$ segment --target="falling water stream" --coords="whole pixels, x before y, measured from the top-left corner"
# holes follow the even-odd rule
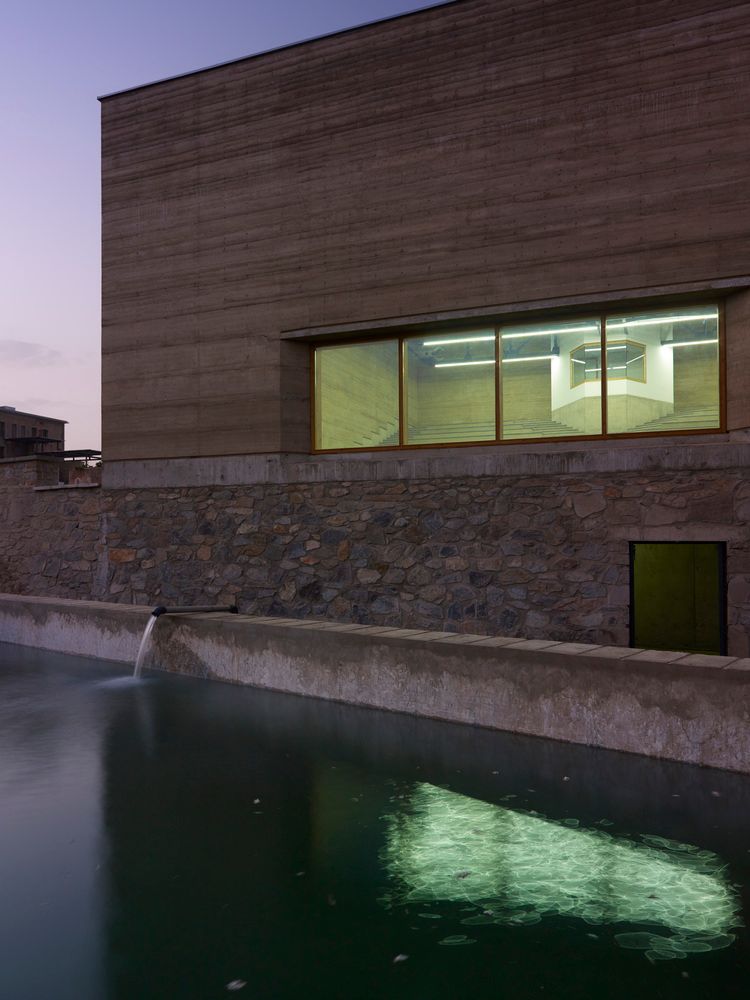
[[[150,615],[143,634],[140,644],[134,667],[133,678],[138,680],[141,676],[143,664],[145,659],[151,634],[158,620],[158,616]]]

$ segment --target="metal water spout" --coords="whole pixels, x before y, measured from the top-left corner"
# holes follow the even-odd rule
[[[197,614],[210,613],[225,613],[238,614],[240,609],[235,605],[229,606],[180,606],[176,607],[156,606],[151,612],[142,637],[135,663],[133,676],[135,680],[140,678],[149,643],[150,636],[159,618],[163,615]]]

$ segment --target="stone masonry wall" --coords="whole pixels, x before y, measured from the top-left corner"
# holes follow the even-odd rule
[[[8,486],[19,486],[54,485],[59,482],[62,466],[61,462],[51,458],[33,457],[0,460],[0,488]]]
[[[0,592],[85,599],[102,598],[107,588],[108,562],[104,546],[102,509],[104,495],[96,488],[38,491],[20,486],[10,487],[0,485]]]
[[[750,625],[750,475],[742,469],[721,471],[624,473],[619,475],[457,479],[171,489],[30,491],[19,487],[0,489],[0,590],[15,593],[98,599],[126,603],[238,603],[243,612],[395,626],[621,644],[629,642],[629,541],[724,540],[728,542],[730,653],[748,656]]]

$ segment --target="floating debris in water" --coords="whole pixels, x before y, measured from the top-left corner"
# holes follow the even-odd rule
[[[458,946],[472,944],[476,943],[476,939],[470,938],[464,935],[451,935],[439,941],[438,944],[445,946]]]
[[[409,959],[409,955],[405,954],[397,954],[393,960],[393,964],[403,963]]]
[[[462,924],[470,926],[487,925],[496,923],[493,917],[491,914],[480,914],[474,916],[468,917],[461,920]]]
[[[256,805],[260,804],[261,803],[261,799],[260,798],[256,798],[253,800],[253,804]]]
[[[247,986],[247,982],[241,979],[233,980],[226,985],[226,990],[232,992],[241,990]]]

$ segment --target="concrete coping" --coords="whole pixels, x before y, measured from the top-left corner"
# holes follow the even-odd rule
[[[386,626],[368,626],[307,619],[303,620],[239,615],[227,617],[252,624],[317,631],[337,632],[358,637],[375,637],[386,642],[390,640],[429,644],[433,647],[458,645],[485,648],[497,647],[524,653],[542,653],[557,656],[591,657],[615,661],[629,661],[645,665],[676,664],[687,667],[724,669],[731,667],[750,671],[750,659],[745,661],[735,657],[674,651],[656,650],[537,639],[525,639],[517,637],[395,628]]]
[[[189,616],[198,619],[220,620],[234,627],[259,626],[272,629],[335,633],[344,638],[373,638],[385,642],[429,644],[432,649],[455,646],[485,650],[494,648],[508,650],[521,654],[543,655],[547,663],[559,658],[572,657],[580,661],[590,658],[603,661],[612,661],[613,666],[626,661],[644,667],[673,665],[681,667],[726,670],[741,672],[750,672],[750,659],[679,651],[669,651],[525,638],[515,636],[489,636],[482,634],[460,633],[356,624],[317,619],[296,619],[279,617],[209,613]],[[100,612],[131,619],[134,614],[143,614],[144,627],[153,606],[118,604],[47,597],[0,594],[0,605],[24,603],[52,609]]]

